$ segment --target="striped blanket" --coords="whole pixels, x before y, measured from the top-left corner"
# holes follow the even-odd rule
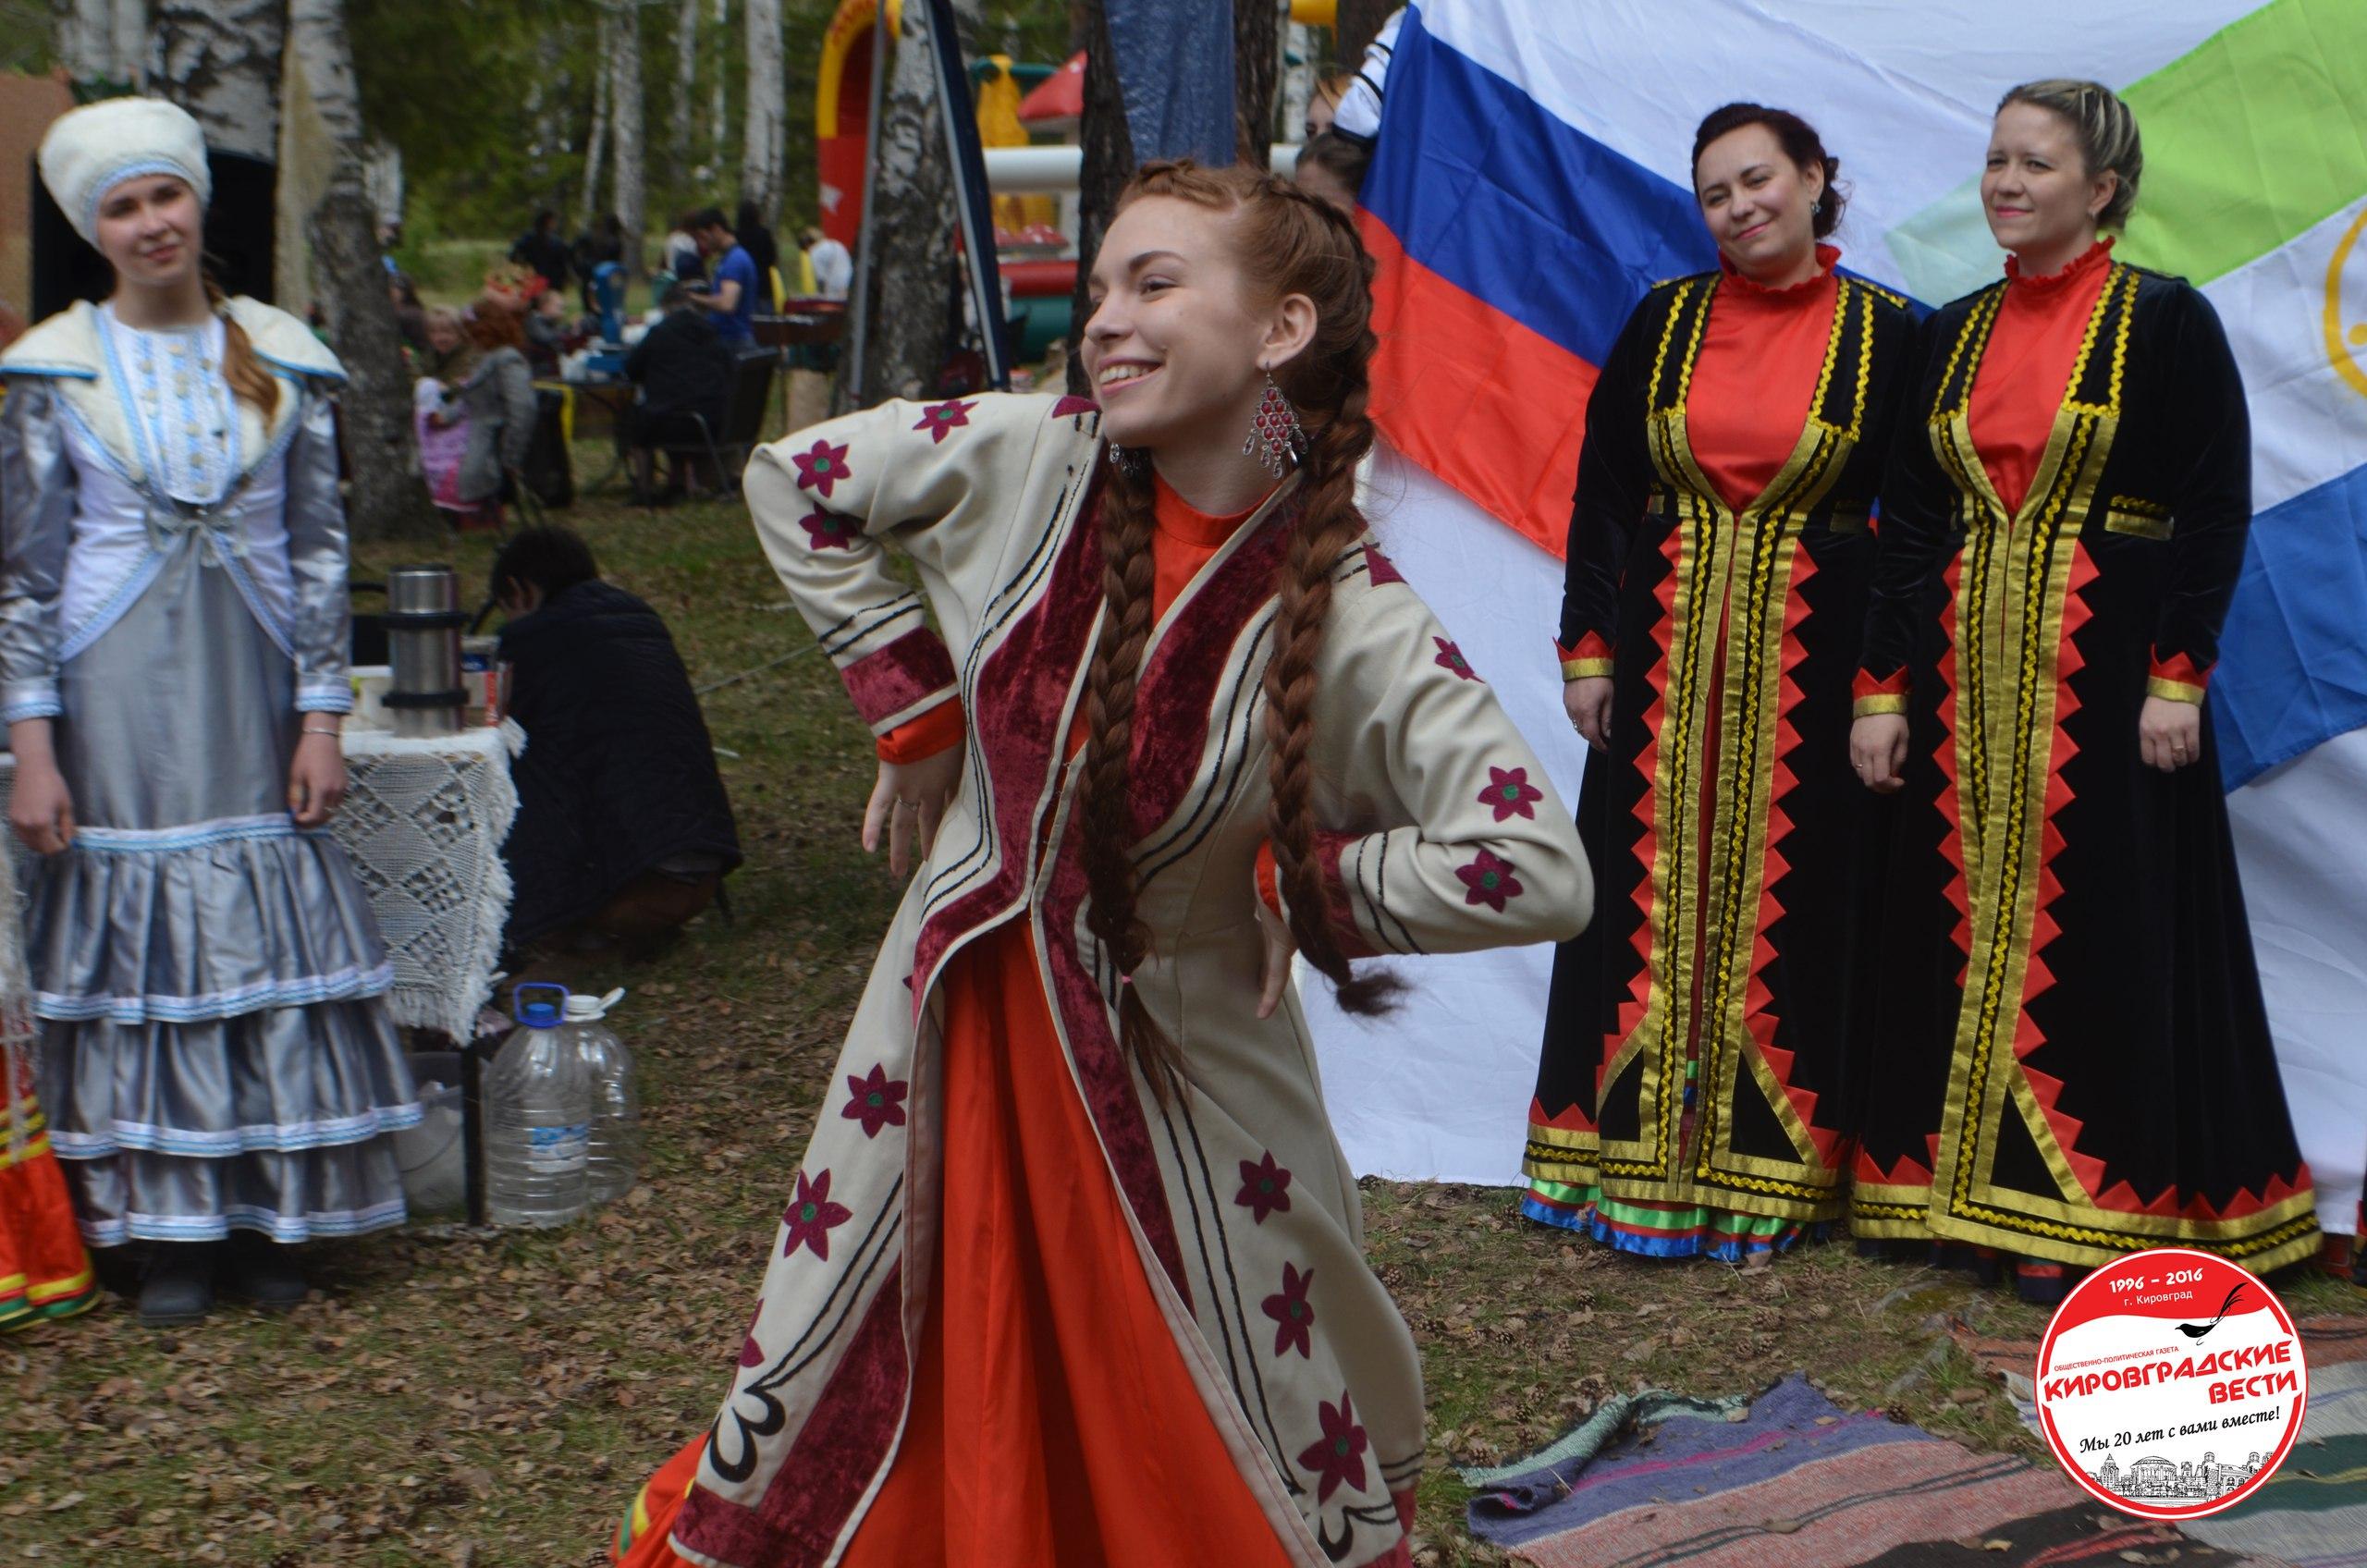
[[[2073,1565],[2174,1561],[2183,1568],[2239,1568],[2246,1555],[2204,1545],[2170,1527],[2134,1520],[2092,1503],[2055,1469],[2009,1456],[1980,1454],[1876,1413],[1844,1413],[1795,1374],[1742,1405],[1688,1401],[1640,1407],[1622,1437],[1583,1427],[1526,1473],[1483,1472],[1466,1476],[1482,1488],[1468,1504],[1470,1533],[1542,1568],[1849,1568],[1859,1563],[1889,1568],[2069,1568]]]

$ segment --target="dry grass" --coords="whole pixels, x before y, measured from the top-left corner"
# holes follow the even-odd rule
[[[706,698],[749,860],[732,884],[737,920],[705,919],[663,960],[564,977],[633,990],[617,1021],[642,1061],[650,1142],[644,1185],[626,1201],[559,1234],[478,1234],[434,1229],[318,1247],[315,1300],[284,1319],[229,1306],[198,1329],[142,1331],[124,1303],[0,1344],[0,1563],[377,1564],[537,1568],[601,1562],[614,1522],[648,1470],[707,1421],[730,1371],[780,1203],[896,888],[852,842],[872,771],[865,739],[824,661],[805,654]],[[1732,1394],[1803,1367],[1846,1405],[1885,1404],[1925,1427],[1981,1447],[2034,1452],[2004,1399],[1944,1340],[1944,1314],[1981,1312],[1993,1332],[2033,1328],[2037,1313],[1954,1281],[1857,1258],[1843,1245],[1810,1249],[1763,1273],[1623,1262],[1519,1220],[1505,1192],[1367,1182],[1373,1259],[1425,1346],[1438,1462],[1420,1494],[1423,1562],[1501,1562],[1461,1537],[1463,1489],[1443,1464],[1496,1462],[1543,1444],[1605,1393],[1642,1383],[1702,1394]],[[572,513],[612,576],[666,613],[696,680],[705,682],[810,645],[733,507],[702,506],[652,515],[590,501]],[[472,591],[481,584],[491,544],[472,537],[455,550]],[[2294,1305],[2322,1310],[2347,1293],[2316,1282]]]

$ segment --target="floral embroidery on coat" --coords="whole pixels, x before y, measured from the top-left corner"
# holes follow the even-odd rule
[[[791,454],[798,472],[798,487],[814,489],[825,498],[830,497],[835,484],[850,477],[852,472],[846,461],[849,447],[845,444],[833,446],[826,439],[819,439],[808,452]]]
[[[816,549],[837,548],[852,549],[861,531],[854,519],[817,508],[800,520],[800,525],[808,533],[811,547]]]
[[[925,430],[931,434],[933,444],[941,444],[950,430],[969,424],[968,412],[976,406],[975,400],[953,399],[925,408],[920,421],[912,427],[916,431]]]
[[[1466,905],[1486,904],[1496,913],[1503,913],[1508,900],[1520,896],[1525,888],[1515,876],[1513,864],[1482,848],[1472,864],[1456,869],[1455,874],[1466,888]]]
[[[1359,1492],[1367,1486],[1364,1455],[1369,1442],[1365,1429],[1355,1421],[1350,1394],[1344,1390],[1337,1407],[1327,1402],[1320,1403],[1319,1418],[1323,1437],[1302,1452],[1297,1463],[1318,1475],[1318,1503],[1325,1502],[1343,1482]]]
[[[1445,638],[1433,635],[1432,640],[1439,651],[1434,660],[1436,664],[1450,670],[1461,679],[1477,680],[1480,679],[1471,668],[1456,643]]]
[[[797,1175],[794,1197],[782,1218],[787,1230],[782,1256],[792,1256],[803,1246],[810,1249],[818,1259],[828,1260],[828,1231],[852,1219],[852,1210],[828,1199],[832,1173],[825,1169],[810,1181],[802,1170]]]
[[[1478,802],[1492,807],[1495,821],[1500,823],[1514,815],[1534,819],[1533,803],[1543,799],[1543,791],[1528,783],[1526,767],[1506,769],[1490,766],[1490,785],[1478,796]]]
[[[1293,1263],[1284,1263],[1282,1291],[1264,1299],[1261,1309],[1278,1324],[1274,1353],[1278,1357],[1294,1349],[1302,1356],[1311,1359],[1311,1330],[1315,1317],[1307,1298],[1312,1280],[1312,1270],[1301,1273]]]
[[[853,1096],[842,1110],[842,1119],[859,1121],[867,1137],[875,1137],[884,1126],[905,1126],[907,1118],[902,1103],[908,1095],[909,1083],[887,1079],[884,1064],[877,1064],[865,1077],[848,1076],[846,1081]]]
[[[1288,1212],[1292,1207],[1287,1189],[1292,1180],[1290,1171],[1277,1165],[1271,1153],[1267,1152],[1260,1162],[1240,1160],[1239,1166],[1243,1185],[1235,1200],[1238,1205],[1252,1208],[1254,1223],[1262,1224],[1273,1212]]]

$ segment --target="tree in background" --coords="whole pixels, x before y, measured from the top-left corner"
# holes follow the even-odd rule
[[[783,16],[780,0],[742,0],[745,15],[746,95],[744,102],[741,192],[768,215],[778,213],[782,191],[788,116],[784,88]]]
[[[906,0],[885,91],[868,232],[874,253],[861,384],[865,401],[929,396],[953,343],[952,274],[956,226],[950,150],[946,146],[932,51],[930,6],[922,0]],[[969,43],[980,20],[979,0],[951,0],[956,27]],[[843,369],[837,399],[847,407],[849,383]]]
[[[1335,31],[1335,52],[1341,71],[1354,72],[1365,54],[1390,15],[1401,6],[1404,0],[1338,0]]]
[[[364,133],[343,0],[287,0],[288,39],[313,104],[329,133],[336,162],[326,192],[311,217],[310,231],[329,338],[348,372],[349,385],[341,402],[341,433],[350,468],[349,526],[355,540],[406,539],[435,542],[447,534],[421,473],[412,427],[411,381],[379,259],[375,214],[363,186]]]
[[[155,0],[145,82],[149,90],[188,110],[203,129],[210,148],[276,164],[278,158],[280,83],[287,29],[286,0]]]
[[[1280,65],[1280,7],[1271,0],[1233,0],[1235,88],[1236,159],[1260,169],[1270,168],[1270,150],[1275,129],[1274,112]]]
[[[603,0],[612,13],[609,95],[613,198],[607,208],[622,221],[625,249],[622,260],[628,277],[643,276],[642,257],[648,192],[645,154],[645,95],[642,48],[643,0]]]
[[[63,66],[79,96],[86,101],[136,92],[143,77],[149,54],[148,0],[64,0],[55,6],[55,63]],[[50,31],[40,24],[34,4],[11,5],[0,21],[6,29],[13,56],[18,49],[43,39]],[[32,71],[46,68],[47,61],[37,57],[9,58],[10,68]]]
[[[1082,151],[1077,215],[1078,267],[1068,340],[1067,382],[1073,394],[1091,395],[1080,349],[1088,315],[1087,276],[1113,212],[1118,195],[1134,171],[1134,160],[1102,0],[1080,0],[1083,44],[1087,55],[1079,129]]]

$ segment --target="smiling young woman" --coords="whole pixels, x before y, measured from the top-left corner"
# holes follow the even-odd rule
[[[2212,1250],[2263,1271],[2308,1257],[2318,1246],[2310,1177],[2295,1145],[2264,1017],[2203,694],[2250,525],[2250,437],[2243,386],[2211,304],[2189,283],[2119,263],[2098,229],[2119,225],[2134,203],[2144,162],[2135,116],[2104,86],[2053,80],[2014,88],[1999,105],[1980,188],[1993,236],[2009,253],[2004,280],[1934,313],[1883,504],[1882,546],[1852,751],[1871,787],[1903,792],[1875,982],[1880,1038],[1852,1202],[1856,1233],[1916,1247],[1935,1240],[2017,1256],[2020,1288],[2035,1301],[2059,1299],[2072,1272],[2152,1244]]]
[[[1854,957],[1866,930],[1873,824],[1843,757],[1872,549],[1868,521],[1912,346],[1912,324],[1897,297],[1836,273],[1837,163],[1797,115],[1740,103],[1709,115],[1698,131],[1693,166],[1700,214],[1722,256],[1719,271],[1659,284],[1632,314],[1591,397],[1573,518],[1560,644],[1569,717],[1589,741],[1578,819],[1602,899],[1600,919],[1558,953],[1524,1168],[1531,1183],[1523,1212],[1637,1255],[1764,1261],[1811,1227],[1839,1219],[1846,1195]]]
[[[1423,1450],[1421,1378],[1411,1337],[1361,1255],[1357,1191],[1327,1122],[1288,966],[1294,949],[1356,1010],[1386,1006],[1392,983],[1353,959],[1561,939],[1584,925],[1591,898],[1576,836],[1512,723],[1367,533],[1353,502],[1355,464],[1368,446],[1369,262],[1348,218],[1267,174],[1155,163],[1133,180],[1093,266],[1084,360],[1099,399],[990,397],[888,406],[805,431],[758,454],[746,486],[766,549],[877,737],[882,762],[864,839],[921,866],[886,941],[799,1175],[731,1391],[715,1423],[645,1488],[618,1545],[623,1562],[1176,1568],[1400,1564]],[[890,543],[914,558],[926,599],[888,569]]]
[[[334,356],[294,317],[212,289],[200,264],[208,171],[202,133],[185,111],[157,101],[121,98],[69,112],[43,138],[40,171],[63,211],[114,268],[112,295],[46,320],[0,357],[9,388],[0,429],[0,703],[17,760],[11,825],[38,855],[27,924],[51,1141],[69,1177],[83,1235],[93,1244],[149,1243],[142,1320],[188,1322],[210,1307],[217,1243],[230,1240],[234,1284],[265,1305],[293,1305],[306,1287],[288,1243],[399,1225],[406,1212],[389,1133],[420,1118],[399,1043],[379,1000],[392,974],[350,865],[323,828],[346,787],[337,729],[347,708],[347,554],[330,396],[342,376]]]

